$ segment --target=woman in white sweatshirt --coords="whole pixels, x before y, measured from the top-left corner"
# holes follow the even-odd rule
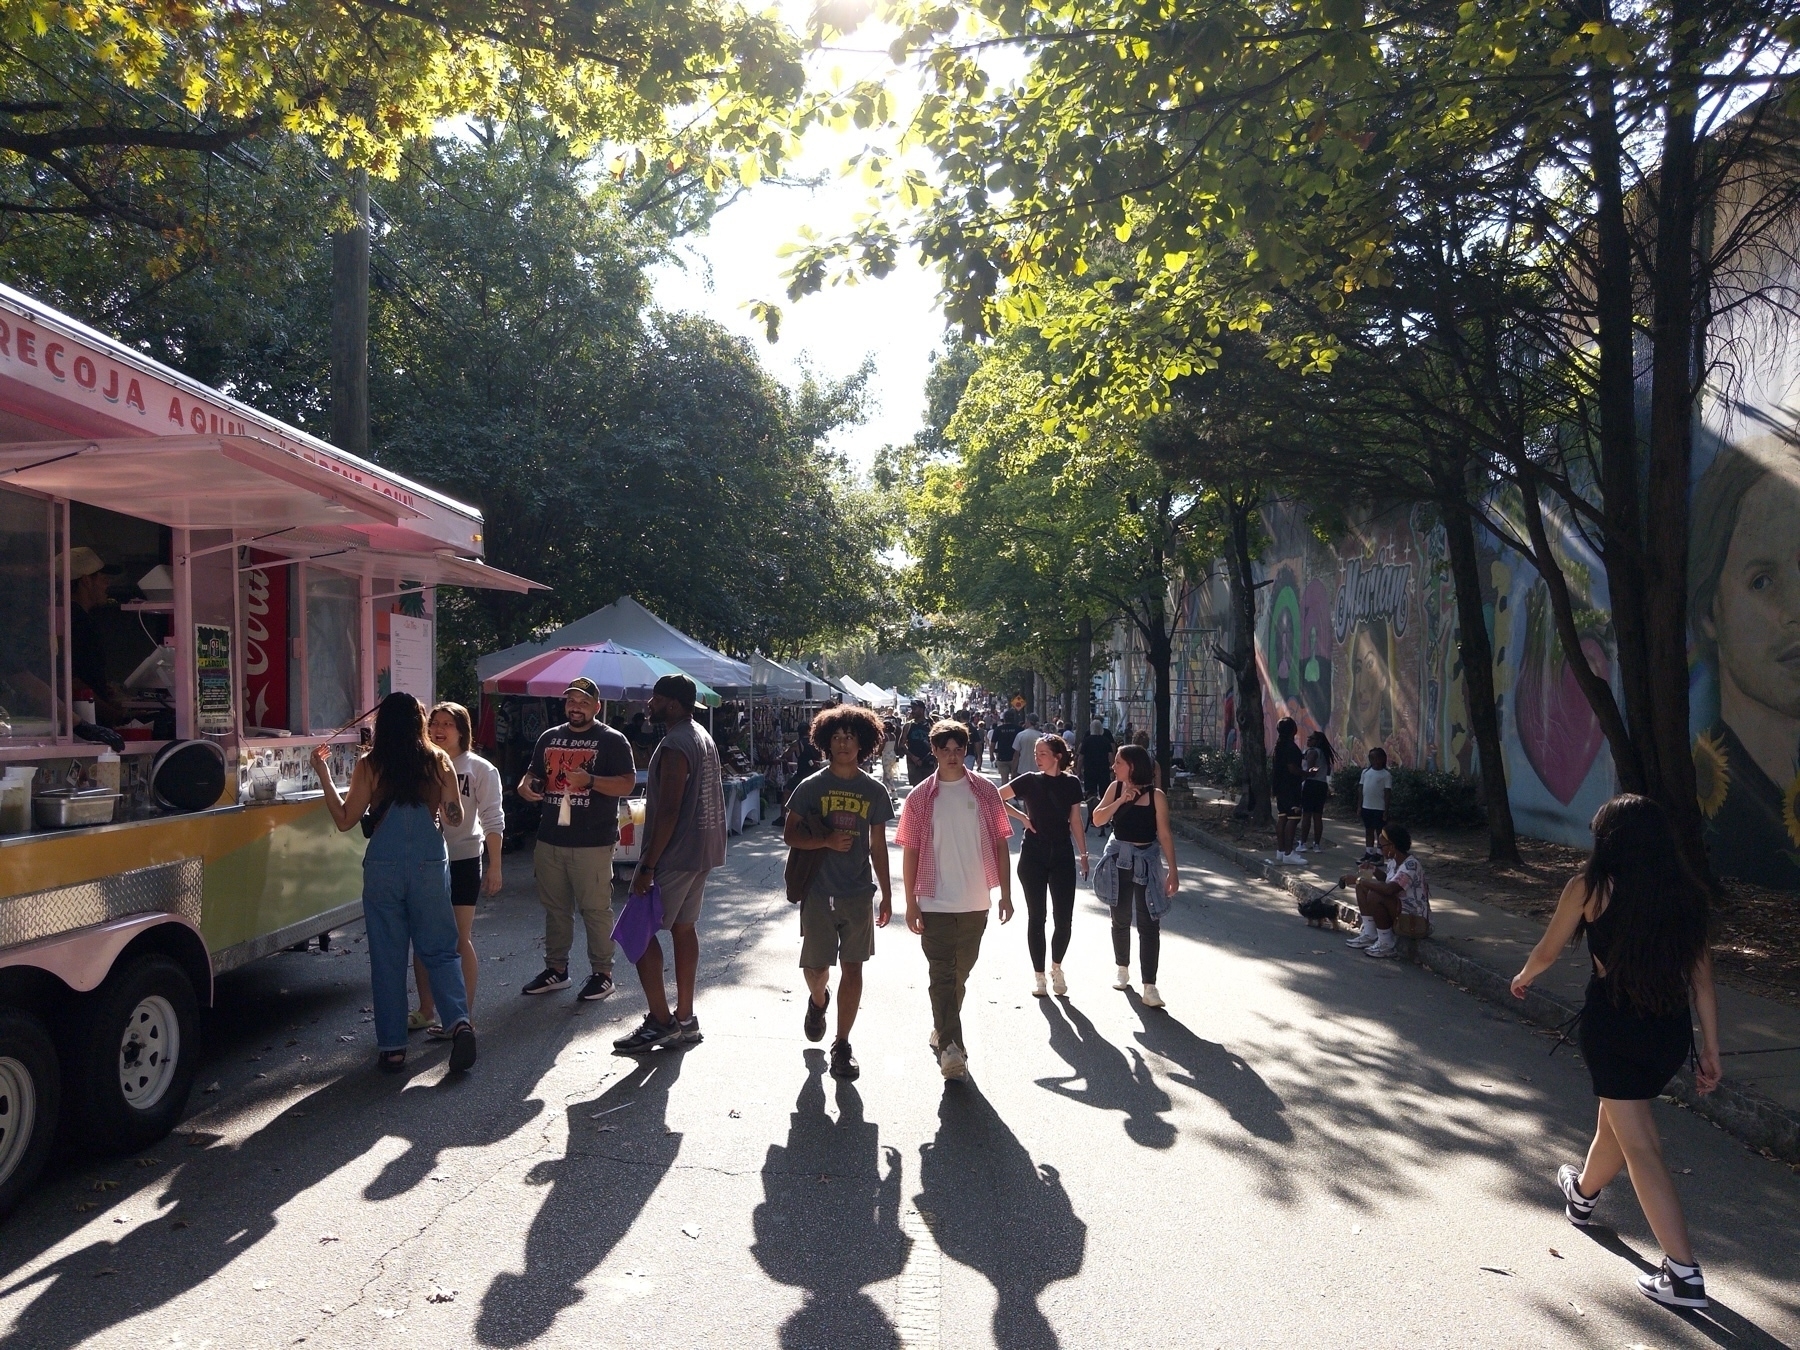
[[[445,829],[453,909],[459,936],[459,951],[471,1012],[479,966],[472,942],[472,924],[479,895],[494,896],[501,890],[504,819],[501,778],[496,767],[471,751],[472,723],[468,710],[458,703],[443,702],[433,706],[427,727],[431,741],[450,755],[463,800],[462,824]],[[410,1030],[426,1029],[429,1035],[442,1037],[424,970],[415,954],[416,985],[420,993],[420,1008],[409,1016]]]

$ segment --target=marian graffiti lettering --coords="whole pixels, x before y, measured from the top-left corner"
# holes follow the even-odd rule
[[[1413,568],[1411,563],[1365,563],[1361,558],[1349,558],[1342,563],[1343,580],[1337,592],[1332,612],[1333,634],[1341,642],[1356,623],[1379,617],[1390,620],[1396,637],[1406,632]]]

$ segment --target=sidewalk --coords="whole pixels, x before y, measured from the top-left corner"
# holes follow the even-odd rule
[[[1718,995],[1724,1081],[1714,1093],[1699,1097],[1685,1069],[1670,1086],[1669,1094],[1752,1146],[1791,1163],[1800,1163],[1800,1009],[1720,985]],[[1409,958],[1475,994],[1508,1007],[1547,1027],[1564,1023],[1580,1009],[1589,969],[1585,948],[1575,946],[1537,981],[1523,1003],[1512,998],[1508,984],[1544,930],[1543,926],[1475,898],[1432,885],[1433,934],[1428,938],[1401,944]],[[1329,891],[1341,875],[1355,871],[1363,846],[1347,822],[1328,821],[1326,849],[1305,855],[1305,866],[1274,865],[1272,833],[1269,847],[1255,853],[1222,839],[1175,811],[1171,817],[1174,832],[1303,899]],[[1415,851],[1431,877],[1431,850],[1423,839]],[[1354,900],[1339,889],[1347,919],[1354,911]]]

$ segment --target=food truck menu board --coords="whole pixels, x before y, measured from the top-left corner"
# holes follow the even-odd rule
[[[229,627],[210,625],[196,625],[196,701],[197,729],[200,734],[220,734],[234,730],[233,706],[232,633]]]
[[[391,612],[388,617],[390,641],[390,685],[392,691],[413,693],[428,709],[434,703],[434,649],[432,620]]]

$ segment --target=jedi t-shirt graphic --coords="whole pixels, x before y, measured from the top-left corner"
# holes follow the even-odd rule
[[[532,774],[541,781],[544,797],[538,830],[539,842],[565,847],[605,847],[617,842],[617,798],[595,791],[590,784],[577,791],[569,785],[570,775],[578,772],[601,778],[635,773],[629,742],[619,731],[597,722],[579,733],[565,724],[551,728],[539,737],[533,753]],[[570,822],[566,827],[557,823],[565,794],[570,808]]]
[[[813,895],[866,899],[876,890],[869,847],[871,828],[883,825],[895,817],[891,799],[882,783],[859,769],[853,778],[840,778],[827,767],[805,778],[788,799],[787,810],[822,821],[831,828],[849,831],[857,837],[848,851],[825,850],[811,886]]]

